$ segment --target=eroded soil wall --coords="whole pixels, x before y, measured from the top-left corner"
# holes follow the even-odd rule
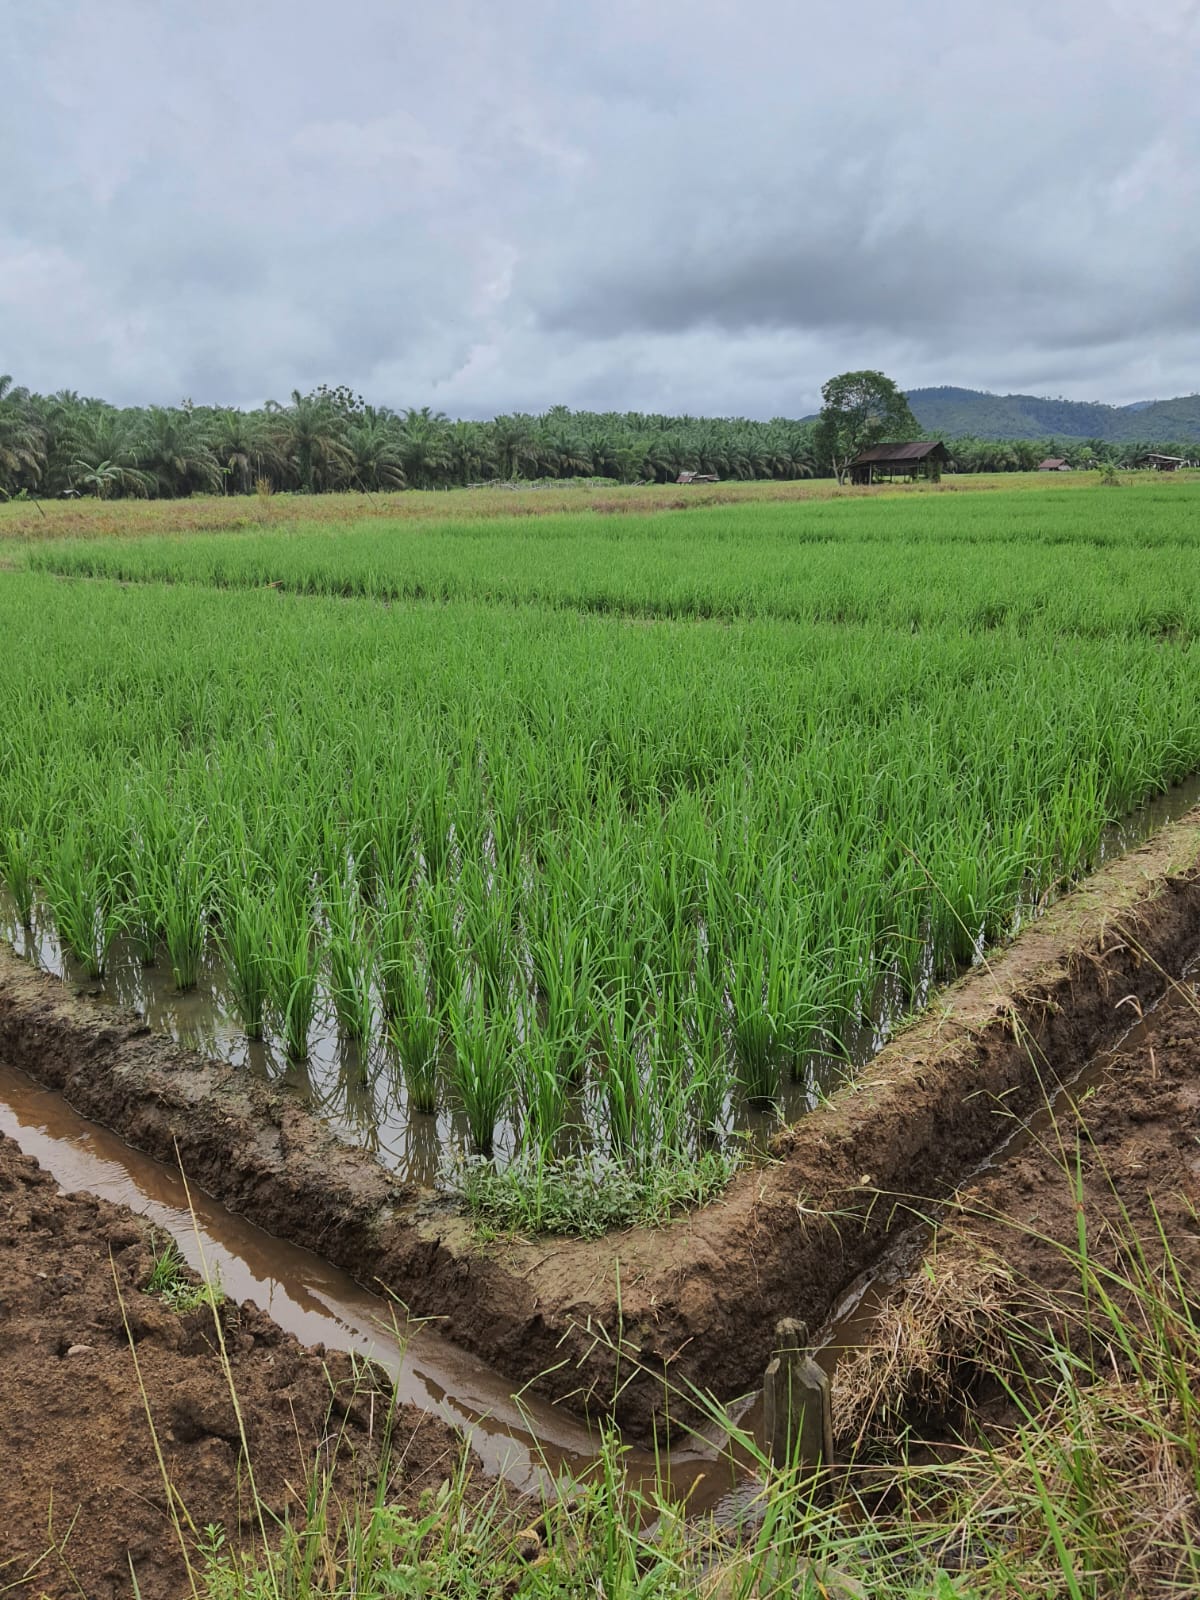
[[[466,1221],[432,1197],[401,1187],[363,1151],[349,1148],[286,1094],[153,1035],[138,1020],[109,1013],[0,951],[0,1057],[63,1093],[76,1108],[155,1157],[180,1161],[190,1179],[261,1226],[321,1253],[369,1285],[382,1287],[510,1376],[574,1408],[610,1412],[634,1435],[646,1436],[664,1404],[664,1377],[731,1398],[758,1385],[776,1318],[787,1313],[819,1325],[843,1287],[872,1262],[910,1211],[942,1200],[1045,1096],[1128,1025],[1133,1005],[1152,1002],[1200,942],[1200,817],[1195,812],[1064,899],[993,961],[942,992],[934,1006],[829,1103],[779,1135],[772,1162],[740,1174],[720,1201],[661,1230],[636,1230],[600,1241],[474,1242]]]

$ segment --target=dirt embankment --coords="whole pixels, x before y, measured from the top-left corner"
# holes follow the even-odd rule
[[[421,1315],[437,1317],[446,1335],[571,1408],[612,1411],[631,1434],[645,1436],[664,1405],[664,1379],[694,1383],[727,1400],[757,1385],[778,1316],[793,1313],[818,1326],[845,1285],[874,1260],[908,1212],[943,1199],[1063,1077],[1068,1077],[1128,1024],[1127,996],[1149,1004],[1200,941],[1200,822],[1195,812],[1067,897],[990,964],[944,992],[927,1015],[878,1056],[850,1087],[776,1139],[773,1162],[740,1175],[720,1201],[661,1230],[638,1230],[597,1242],[521,1241],[477,1246],[465,1221],[430,1197],[400,1187],[365,1153],[347,1148],[296,1102],[228,1067],[172,1046],[129,1019],[113,1018],[0,952],[0,1056],[65,1094],[73,1105],[154,1156],[180,1161],[191,1179],[260,1225],[324,1255],[369,1285],[381,1284]]]
[[[886,1297],[868,1343],[841,1362],[833,1394],[841,1446],[848,1453],[857,1437],[879,1442],[886,1452],[902,1428],[922,1440],[982,1427],[996,1438],[1021,1420],[996,1376],[1022,1390],[1026,1376],[1042,1378],[1051,1340],[1085,1353],[1101,1374],[1121,1373],[1128,1365],[1123,1336],[1134,1350],[1160,1342],[1162,1308],[1200,1279],[1200,989],[1190,980],[1176,985],[1109,1058],[1099,1061],[1020,1137],[1010,1156],[961,1191],[924,1251],[922,1266]]]
[[[133,1593],[132,1571],[145,1600],[189,1593],[184,1556],[169,1508],[163,1468],[176,1496],[185,1531],[219,1523],[232,1543],[258,1543],[243,1446],[268,1514],[296,1513],[314,1468],[332,1467],[343,1493],[377,1478],[387,1398],[342,1355],[305,1349],[254,1307],[221,1306],[220,1317],[229,1370],[224,1369],[212,1307],[177,1313],[145,1289],[157,1247],[145,1223],[125,1209],[87,1195],[64,1195],[34,1161],[0,1136],[0,1591],[8,1594],[101,1600]],[[455,1471],[461,1442],[444,1423],[406,1407],[399,1413],[390,1482],[393,1496],[410,1503]]]

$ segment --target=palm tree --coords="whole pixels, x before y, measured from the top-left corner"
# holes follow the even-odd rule
[[[145,497],[155,486],[155,478],[141,469],[139,458],[141,444],[137,429],[142,418],[135,412],[121,412],[101,402],[88,402],[80,415],[75,435],[76,453],[66,470],[70,487],[82,486],[103,499],[126,492]]]
[[[92,462],[81,459],[72,463],[74,484],[92,493],[98,498],[107,499],[114,493],[128,492],[139,497],[148,497],[155,484],[153,475],[109,459]]]
[[[153,406],[147,412],[141,443],[139,466],[154,479],[158,492],[166,496],[189,496],[196,488],[214,491],[222,481],[221,466],[203,433],[198,419],[190,408],[168,408]]]
[[[585,440],[571,423],[548,427],[543,426],[539,436],[537,454],[539,467],[545,472],[564,478],[592,472],[592,451]]]
[[[233,409],[216,411],[209,428],[209,442],[224,478],[226,487],[232,486],[235,492],[248,493],[257,478],[279,471],[281,463],[272,434],[264,427],[262,413],[247,413]]]
[[[399,455],[409,484],[416,488],[433,488],[443,481],[453,463],[449,419],[440,411],[434,412],[426,406],[419,409],[411,408],[406,412],[398,438]]]
[[[276,419],[272,432],[277,450],[290,467],[301,489],[307,493],[330,488],[348,472],[352,460],[344,441],[346,414],[325,395],[302,395],[298,390],[293,390],[289,408],[268,401],[267,411]]]
[[[397,431],[378,413],[368,407],[362,418],[351,425],[344,440],[350,458],[349,473],[351,483],[364,490],[404,487],[405,477]]]
[[[536,427],[534,419],[525,413],[497,416],[492,425],[501,477],[511,481],[521,476],[523,467],[536,463],[537,457]]]
[[[45,463],[45,439],[32,411],[28,391],[22,388],[13,388],[11,375],[0,375],[0,490],[9,495],[23,487],[32,487],[40,481]]]
[[[482,477],[493,477],[496,470],[496,454],[492,428],[489,424],[472,421],[460,421],[451,423],[447,431],[447,444],[450,460],[450,469],[456,482],[464,485]]]

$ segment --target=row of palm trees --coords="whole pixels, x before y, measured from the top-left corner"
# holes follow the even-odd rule
[[[780,419],[768,423],[641,414],[575,412],[559,406],[539,416],[519,412],[487,422],[455,421],[427,406],[400,412],[370,405],[344,387],[293,393],[289,402],[247,411],[193,406],[120,408],[66,390],[46,397],[0,380],[0,494],[180,497],[200,492],[250,493],[260,484],[295,491],[434,489],[482,481],[604,477],[622,482],[674,480],[684,469],[738,479],[806,477],[817,471],[811,425]]]

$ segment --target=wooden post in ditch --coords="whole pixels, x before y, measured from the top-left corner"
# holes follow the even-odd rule
[[[766,1439],[772,1463],[779,1469],[794,1465],[814,1468],[832,1463],[832,1422],[829,1378],[811,1357],[807,1324],[796,1319],[784,1318],[775,1327],[775,1350],[764,1377],[764,1400]]]

